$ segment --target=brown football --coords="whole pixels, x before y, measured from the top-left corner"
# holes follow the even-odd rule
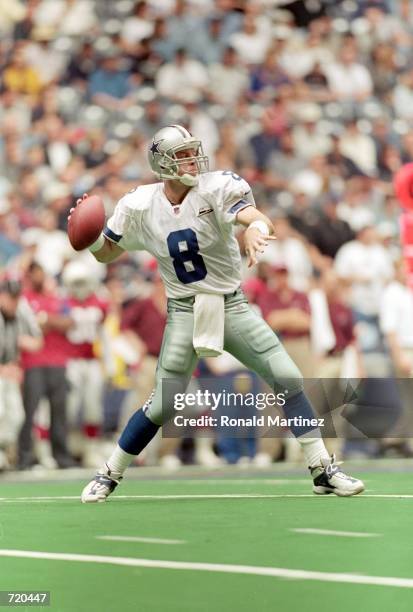
[[[95,242],[103,230],[105,223],[105,214],[104,205],[102,199],[96,195],[92,195],[82,200],[75,208],[68,220],[67,230],[69,239],[72,246],[76,251],[80,251],[86,248]]]

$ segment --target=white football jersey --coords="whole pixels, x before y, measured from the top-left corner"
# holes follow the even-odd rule
[[[167,296],[171,298],[179,298],[191,296],[201,292],[220,294],[229,294],[240,286],[241,259],[238,243],[234,235],[234,225],[237,213],[244,208],[255,204],[251,189],[247,182],[231,171],[217,171],[199,175],[199,184],[191,188],[179,206],[173,206],[165,196],[163,182],[140,186],[120,199],[104,231],[105,236],[125,250],[147,250],[157,259]]]

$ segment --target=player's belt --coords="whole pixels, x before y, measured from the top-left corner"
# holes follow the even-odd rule
[[[189,305],[193,305],[195,301],[195,296],[187,296],[189,297],[181,298],[170,298],[169,297],[168,302],[171,300],[181,302]],[[224,300],[226,301],[238,295],[243,295],[243,291],[240,287],[236,290],[228,294],[224,294]]]

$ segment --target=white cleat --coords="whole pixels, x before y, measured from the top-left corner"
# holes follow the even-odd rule
[[[93,480],[83,489],[81,496],[82,503],[88,503],[105,502],[108,497],[122,480],[122,476],[118,473],[113,473],[105,463],[105,468],[97,473]]]
[[[320,495],[325,495],[333,493],[338,496],[352,496],[361,493],[364,489],[364,483],[360,480],[346,475],[339,467],[340,463],[335,461],[335,455],[332,455],[330,459],[321,459],[321,465],[309,469],[313,478],[313,493]]]

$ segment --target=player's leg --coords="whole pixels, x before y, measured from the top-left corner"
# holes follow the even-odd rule
[[[162,346],[158,364],[154,391],[146,402],[129,420],[121,435],[117,446],[103,468],[99,471],[94,480],[85,487],[81,498],[83,502],[104,501],[122,479],[124,472],[136,455],[140,453],[154,437],[161,425],[172,417],[174,412],[173,399],[174,393],[185,391],[197,361],[196,355],[193,348],[193,317],[192,306],[187,305],[184,301],[170,300],[168,307],[168,321],[164,334]]]
[[[303,390],[303,380],[300,372],[273,331],[261,317],[256,314],[242,298],[237,295],[227,301],[225,313],[225,349],[232,354],[247,367],[261,376],[276,393],[284,393],[286,401],[283,410],[286,418],[302,417],[298,422],[311,422],[315,417],[312,407]],[[351,495],[361,492],[364,488],[362,481],[346,476],[329,456],[324,444],[319,428],[309,425],[293,424],[290,429],[301,445],[314,481],[314,492],[319,494],[334,493],[341,495]]]

